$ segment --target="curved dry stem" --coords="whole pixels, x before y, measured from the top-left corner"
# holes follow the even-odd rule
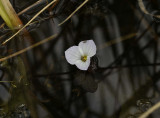
[[[73,13],[69,15],[64,21],[59,24],[59,26],[63,24],[71,18],[76,12],[86,4],[89,0],[85,0],[74,12],[71,12]]]
[[[140,8],[144,13],[149,15],[152,16],[157,17],[155,18],[160,18],[160,15],[154,15],[149,13],[146,9],[143,3],[143,0],[138,0],[138,4]]]
[[[153,112],[159,108],[160,108],[160,102],[159,102],[153,106],[148,110],[142,114],[139,118],[147,118],[147,116],[148,116]]]
[[[38,46],[47,42],[51,40],[56,38],[57,34],[53,35],[48,38],[41,41],[26,48],[14,53],[3,58],[0,58],[0,62],[4,61],[10,58],[14,57],[23,53]]]
[[[40,11],[31,19],[28,23],[19,30],[13,35],[8,39],[2,43],[2,45],[6,44],[6,43],[16,36],[18,34],[25,28],[38,16],[45,10],[54,3],[58,1],[56,0],[54,0],[51,2]]]

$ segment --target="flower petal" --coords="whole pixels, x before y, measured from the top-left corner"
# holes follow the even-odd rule
[[[83,62],[82,60],[77,61],[75,65],[81,70],[87,70],[90,64],[90,57],[88,57],[86,61],[87,62]]]
[[[85,40],[87,41],[83,41],[79,43],[79,48],[83,51],[84,55],[86,55],[90,57],[94,56],[96,53],[96,46],[93,40]]]
[[[81,59],[81,54],[80,54],[78,46],[73,46],[71,47],[65,51],[65,57],[68,62],[69,63],[73,65],[79,60]]]

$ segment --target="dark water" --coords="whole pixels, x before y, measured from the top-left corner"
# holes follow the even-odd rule
[[[22,34],[22,33],[4,46],[1,46],[0,51],[1,58],[31,45],[39,41],[43,40],[52,35],[58,34],[57,38],[24,53],[20,55],[1,62],[0,81],[10,81],[12,82],[0,82],[0,118],[136,118],[160,100],[160,89],[159,85],[160,71],[160,59],[159,42],[160,28],[159,30],[160,19],[154,17],[143,13],[140,9],[137,0],[91,0],[78,11],[69,21],[62,25],[58,26],[61,22],[77,8],[83,1],[79,0],[60,0],[58,4],[53,8],[45,11],[33,21],[35,22],[27,27],[30,36],[29,37]],[[64,56],[64,51],[74,45],[78,45],[80,41],[93,39],[97,47],[97,53],[92,59],[92,63],[89,71],[81,71],[75,66],[70,65],[66,60]],[[47,4],[45,0],[20,16],[20,17],[24,24],[28,22],[35,14]],[[37,0],[11,0],[13,6],[18,13],[35,2]],[[160,2],[157,0],[144,1],[144,4],[149,13],[154,14],[160,13]],[[6,27],[0,29],[0,36],[4,36],[0,41],[2,42],[12,35],[11,31]],[[158,109],[150,115],[149,118],[159,118],[160,114]],[[0,19],[0,23],[3,23],[2,19]]]

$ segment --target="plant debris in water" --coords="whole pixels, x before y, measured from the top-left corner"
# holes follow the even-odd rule
[[[24,104],[19,105],[16,109],[15,107],[15,110],[8,113],[5,113],[5,111],[2,115],[1,113],[0,116],[2,118],[31,118],[30,112],[26,105]]]

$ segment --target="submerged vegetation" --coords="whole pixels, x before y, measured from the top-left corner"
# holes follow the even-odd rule
[[[159,110],[160,90],[159,84],[160,72],[160,57],[159,44],[160,2],[157,0],[150,1],[140,0],[0,0],[0,118],[138,118],[156,118],[160,116]],[[86,44],[87,40],[94,41],[96,46],[90,53],[86,53],[90,45],[81,47],[80,54],[77,53],[79,58],[76,60],[72,59],[73,54],[71,52],[75,51],[76,54],[78,49],[69,51],[69,57],[65,58],[65,51],[71,47],[80,44],[83,40]],[[82,61],[77,64],[77,60]],[[82,67],[82,63],[87,65]]]

